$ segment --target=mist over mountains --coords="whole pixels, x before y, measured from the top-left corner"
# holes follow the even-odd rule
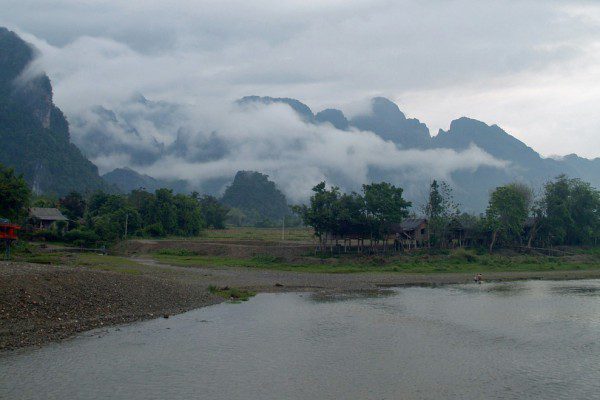
[[[28,68],[35,54],[33,49],[13,33],[4,29],[0,31],[0,63],[3,67],[1,80],[0,135],[4,145],[0,151],[0,162],[16,168],[38,192],[62,194],[70,190],[88,191],[108,187],[107,181],[125,191],[141,187],[151,190],[160,186],[168,186],[178,191],[196,191],[220,195],[238,171],[256,171],[269,175],[291,202],[301,202],[307,198],[313,185],[323,180],[347,190],[359,190],[363,183],[385,180],[403,187],[408,198],[418,205],[424,201],[429,182],[433,179],[446,179],[454,188],[456,197],[466,211],[481,212],[484,208],[491,188],[515,180],[540,188],[546,180],[562,173],[589,181],[596,187],[600,186],[600,159],[591,160],[571,155],[558,159],[545,158],[499,127],[468,118],[460,118],[451,122],[449,129],[432,136],[427,126],[416,118],[407,118],[395,103],[383,97],[372,98],[365,110],[347,115],[340,109],[330,108],[317,112],[297,99],[253,96],[199,105],[150,100],[138,93],[121,102],[98,105],[69,114],[70,129],[61,111],[52,103],[52,88],[47,77]],[[100,178],[96,165],[105,176]]]
[[[522,142],[497,126],[464,117],[452,121],[447,131],[441,130],[433,137],[425,124],[414,118],[407,118],[395,103],[385,98],[378,97],[371,99],[371,112],[347,118],[342,110],[332,108],[315,113],[305,104],[296,99],[248,96],[236,101],[235,105],[246,112],[261,110],[275,114],[282,112],[280,106],[287,108],[309,129],[332,129],[341,137],[350,133],[372,132],[396,153],[381,154],[382,158],[375,163],[370,164],[363,180],[349,178],[339,170],[353,169],[351,153],[347,159],[348,165],[338,165],[338,171],[330,169],[321,178],[350,190],[358,190],[360,184],[369,181],[388,180],[406,187],[409,198],[418,204],[423,201],[425,188],[431,179],[446,179],[452,184],[458,201],[469,211],[483,211],[488,198],[489,190],[508,182],[515,181],[524,182],[538,189],[548,180],[562,173],[587,180],[596,186],[600,186],[600,159],[589,160],[572,154],[559,159],[545,158]],[[132,164],[142,169],[162,158],[176,154],[187,160],[203,163],[208,163],[228,156],[230,147],[216,130],[209,135],[179,126],[175,141],[167,144],[140,138],[141,143],[155,143],[147,153],[130,152]],[[137,95],[125,109],[138,108],[141,114],[122,113],[117,118],[114,112],[110,111],[111,118],[98,119],[102,124],[113,123],[120,124],[125,132],[136,137],[140,135],[135,125],[140,116],[164,108],[166,112],[181,111],[176,105],[152,102]],[[477,158],[485,154],[489,158],[480,165],[471,163],[467,168],[451,164],[438,168],[431,168],[431,158],[444,157],[442,152],[448,152],[449,157],[470,152]],[[219,193],[227,183],[228,179],[213,178],[210,190]],[[91,156],[107,157],[112,153],[105,151]],[[84,131],[82,137],[94,136],[93,131]],[[405,156],[407,162],[398,165],[399,158]],[[300,168],[310,169],[314,166],[308,163]],[[365,147],[371,139],[365,136]],[[153,129],[161,130],[157,123]],[[277,159],[277,154],[267,155]],[[300,152],[303,147],[296,143]],[[168,119],[166,114],[160,121]],[[398,167],[387,168],[387,164]]]

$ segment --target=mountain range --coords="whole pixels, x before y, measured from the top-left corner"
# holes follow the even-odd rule
[[[73,190],[84,192],[119,189],[125,191],[140,188],[151,190],[165,186],[180,192],[194,190],[219,195],[232,179],[210,178],[194,181],[157,179],[139,172],[165,158],[195,163],[217,162],[229,154],[232,143],[225,141],[217,131],[206,132],[192,123],[183,124],[189,114],[181,104],[151,101],[138,93],[125,104],[113,110],[99,105],[90,110],[88,117],[73,115],[70,127],[63,113],[53,104],[51,80],[44,74],[24,79],[28,66],[35,56],[35,50],[14,33],[0,27],[0,163],[14,167],[23,174],[35,192],[61,195]],[[340,109],[330,108],[314,113],[309,106],[296,99],[253,96],[246,96],[235,102],[240,106],[255,104],[282,104],[289,107],[309,126],[330,125],[337,130],[336,134],[343,135],[350,131],[370,131],[399,149],[449,149],[461,151],[474,145],[497,159],[508,162],[505,168],[481,166],[473,170],[460,169],[451,173],[449,180],[454,189],[456,198],[466,211],[481,212],[485,207],[490,189],[512,181],[521,181],[538,189],[548,180],[560,174],[581,178],[600,188],[600,158],[590,160],[573,154],[558,158],[546,158],[499,127],[465,117],[452,121],[447,131],[441,130],[433,137],[426,125],[417,119],[407,117],[394,102],[382,97],[372,98],[370,112],[349,118]],[[90,160],[111,159],[115,154],[128,160],[129,169],[120,167],[100,177],[97,167]],[[368,179],[378,180],[389,179],[391,174],[372,170]],[[406,191],[413,201],[417,198],[415,189]],[[415,186],[426,188],[428,182],[424,181]],[[168,141],[162,139],[169,135],[175,139]]]
[[[400,149],[450,149],[461,151],[474,145],[500,160],[509,161],[509,166],[505,168],[480,167],[473,171],[463,170],[453,172],[451,178],[456,197],[464,208],[471,211],[483,210],[488,199],[489,191],[498,186],[513,181],[523,182],[539,189],[547,181],[561,174],[580,178],[591,183],[594,187],[600,187],[600,158],[588,159],[572,154],[559,158],[545,158],[533,149],[496,125],[490,125],[474,119],[463,117],[452,121],[447,131],[441,130],[435,136],[431,135],[428,127],[417,119],[407,118],[395,103],[383,97],[376,97],[371,100],[371,113],[348,119],[341,110],[330,108],[314,114],[308,106],[295,99],[251,96],[242,98],[242,103],[259,102],[265,104],[281,103],[288,105],[306,121],[317,124],[329,124],[341,130],[356,129],[373,132],[382,138],[395,144]]]

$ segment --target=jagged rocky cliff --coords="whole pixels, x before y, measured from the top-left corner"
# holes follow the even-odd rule
[[[70,142],[68,122],[62,112],[52,102],[52,88],[49,78],[44,74],[26,78],[22,75],[34,57],[35,50],[14,33],[4,28],[0,29],[0,163],[13,167],[24,176],[35,192],[42,193],[64,194],[72,190],[83,192],[109,188],[99,175],[96,166],[86,159],[78,148]]]

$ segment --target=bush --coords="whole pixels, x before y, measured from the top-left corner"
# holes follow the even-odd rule
[[[144,228],[144,233],[149,236],[154,237],[161,237],[165,235],[165,233],[163,227],[160,223],[156,223],[148,226]]]
[[[78,246],[91,246],[97,243],[100,239],[98,235],[94,232],[89,230],[80,229],[76,229],[66,233],[64,236],[65,241],[72,243]]]
[[[196,252],[184,249],[161,249],[156,252],[156,254],[160,255],[177,256],[195,256],[199,254]]]
[[[30,236],[32,240],[47,241],[58,241],[62,239],[62,238],[56,231],[52,230],[39,230],[31,233]]]
[[[460,249],[455,250],[450,256],[451,259],[459,262],[463,262],[472,263],[477,261],[477,256],[461,247]]]

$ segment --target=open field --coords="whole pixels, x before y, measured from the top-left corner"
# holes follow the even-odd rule
[[[280,228],[260,228],[242,227],[240,228],[231,228],[220,230],[209,230],[204,232],[199,238],[203,240],[219,240],[242,241],[246,240],[270,242],[296,242],[313,243],[312,229],[308,228],[285,228],[285,231]]]

